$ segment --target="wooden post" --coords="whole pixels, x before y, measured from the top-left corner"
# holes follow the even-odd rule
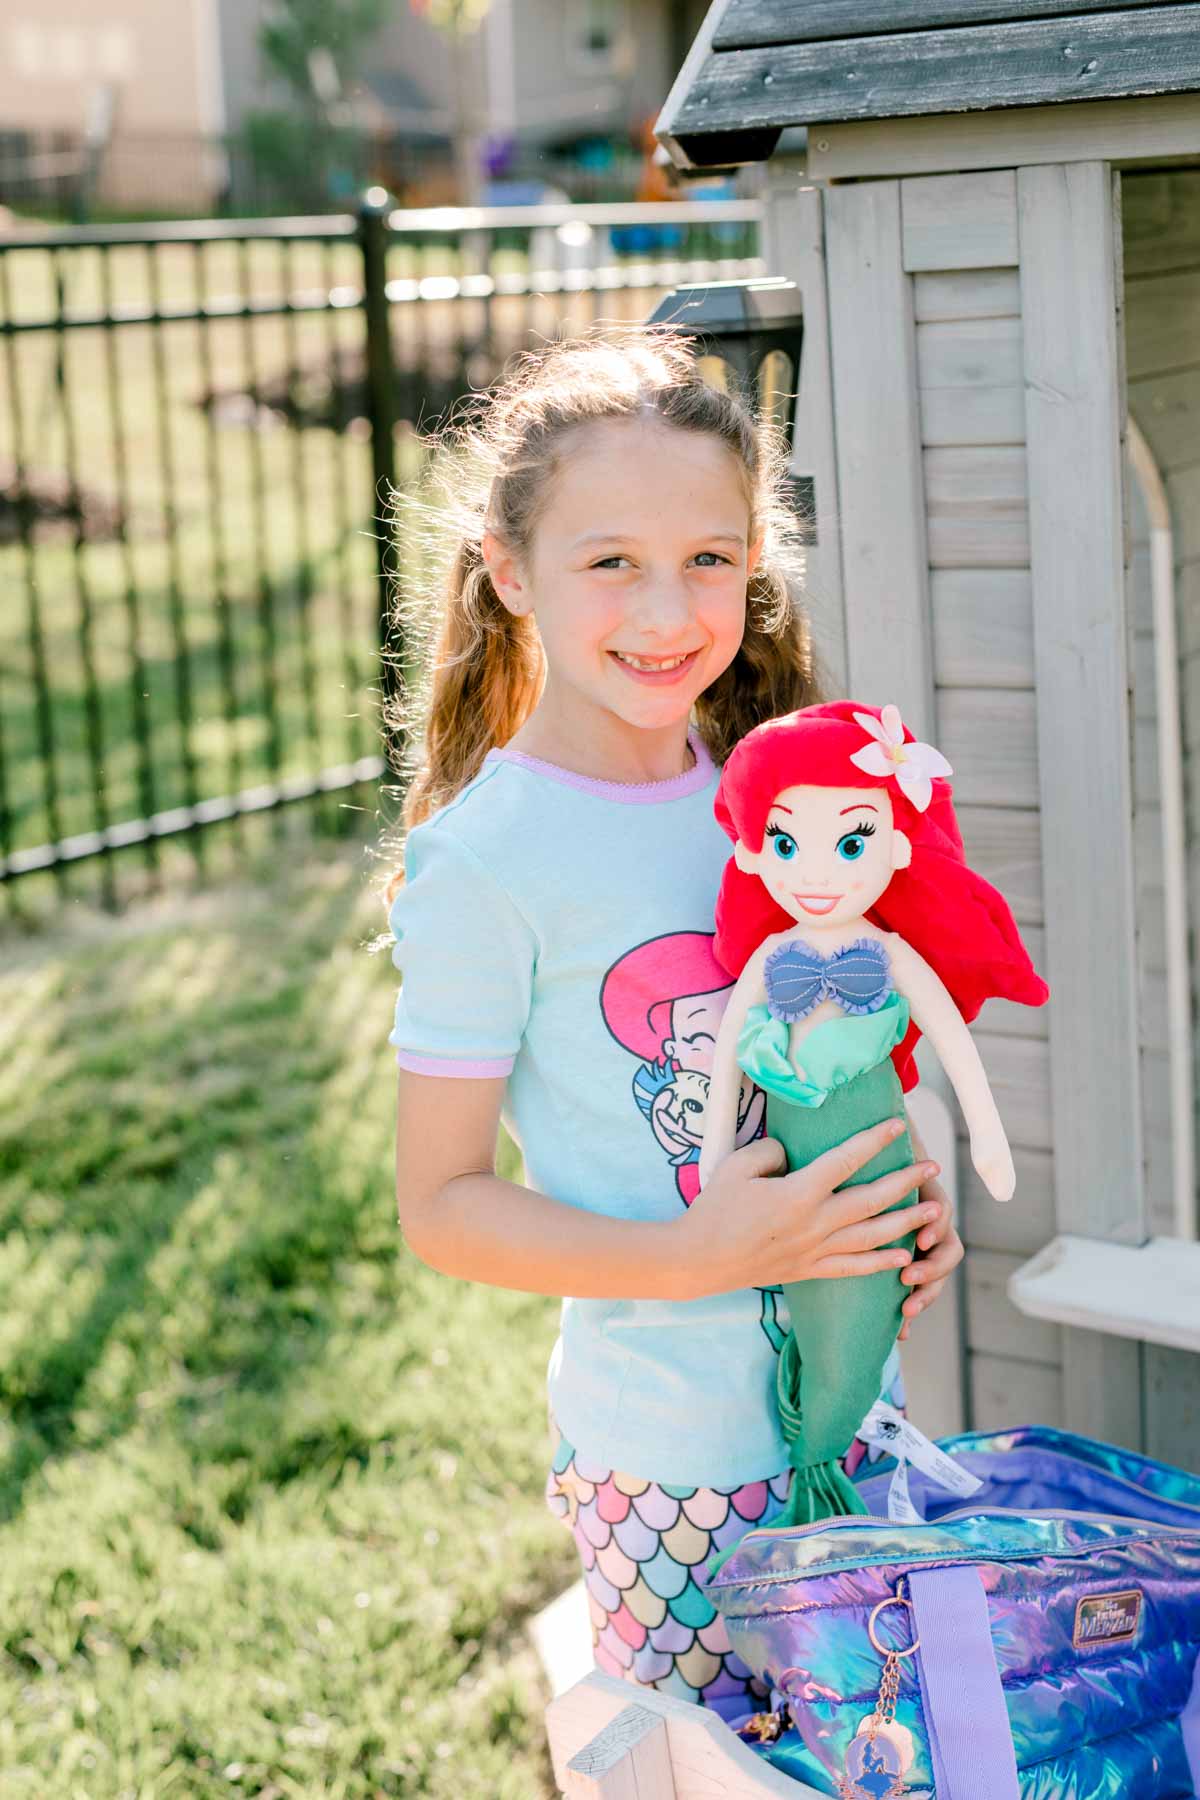
[[[665,1719],[643,1707],[630,1704],[568,1762],[564,1790],[566,1800],[675,1800]]]
[[[831,188],[826,194],[826,247],[836,429],[849,692],[874,705],[894,701],[917,736],[932,737],[934,724],[924,489],[920,443],[912,282],[903,268],[900,183],[888,181]]]
[[[1017,175],[1040,790],[1048,978],[1051,986],[1050,1053],[1057,1231],[1138,1244],[1146,1235],[1135,924],[1130,697],[1125,610],[1122,456],[1124,385],[1119,329],[1121,286],[1119,223],[1114,223],[1113,176],[1106,162],[1083,162],[1022,168]],[[1063,1389],[1065,1420],[1074,1429],[1138,1446],[1142,1440],[1140,1345],[1111,1339],[1098,1357],[1094,1333],[1064,1332]]]

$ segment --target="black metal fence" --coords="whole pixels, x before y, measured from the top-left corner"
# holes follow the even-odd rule
[[[182,839],[203,863],[206,828],[224,820],[235,835],[251,815],[377,782],[384,770],[377,715],[388,650],[383,495],[420,473],[421,432],[525,344],[606,320],[643,318],[663,291],[682,281],[759,273],[756,204],[711,202],[655,207],[567,207],[392,213],[367,206],[359,216],[72,230],[0,240],[0,882],[48,870],[65,889],[77,864],[113,903],[118,859],[136,857],[153,879],[165,841]]]

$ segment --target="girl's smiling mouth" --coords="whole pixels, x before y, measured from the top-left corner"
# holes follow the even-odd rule
[[[830,896],[826,895],[793,893],[792,897],[804,911],[817,916],[829,914],[845,896],[839,894]]]
[[[611,649],[607,655],[635,681],[657,685],[669,685],[683,679],[691,669],[701,652],[697,650],[670,657],[652,657]]]

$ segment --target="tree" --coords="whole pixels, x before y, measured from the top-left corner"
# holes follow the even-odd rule
[[[477,198],[480,172],[479,161],[479,136],[468,91],[468,80],[466,40],[482,23],[490,8],[490,0],[410,0],[410,10],[449,37],[454,87],[455,157],[460,204],[473,205]]]
[[[363,145],[343,96],[356,77],[364,51],[385,20],[392,0],[276,0],[258,32],[258,44],[264,62],[291,92],[291,106],[248,113],[243,134],[253,167],[277,197],[273,205],[324,207],[332,197],[346,205],[362,177]]]
[[[313,110],[324,113],[327,104],[314,77],[314,58],[321,55],[332,60],[342,90],[355,78],[362,52],[383,23],[389,10],[389,0],[276,0],[275,8],[259,30],[259,47],[266,61]]]

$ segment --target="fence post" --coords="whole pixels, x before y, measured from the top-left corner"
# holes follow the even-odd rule
[[[359,240],[362,253],[365,333],[366,395],[371,444],[374,505],[373,515],[378,583],[378,637],[382,701],[385,714],[399,687],[397,663],[401,648],[392,624],[391,607],[397,572],[388,510],[395,481],[394,431],[396,420],[396,393],[386,281],[386,260],[391,200],[381,189],[370,189],[359,205]]]

